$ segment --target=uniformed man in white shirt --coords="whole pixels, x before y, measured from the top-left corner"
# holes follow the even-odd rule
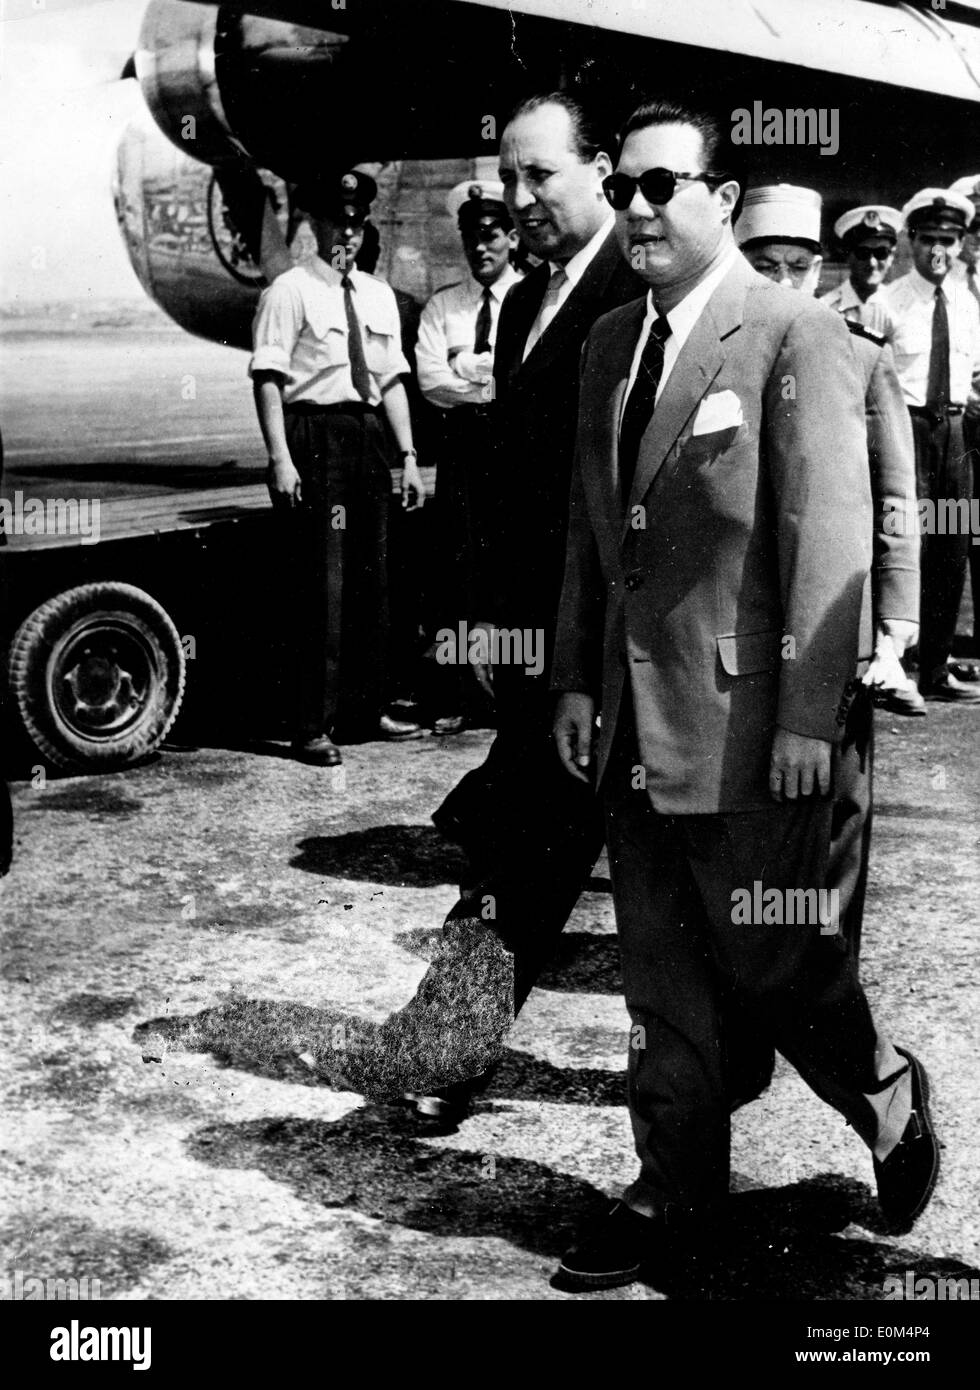
[[[980,306],[980,173],[958,178],[951,186],[951,191],[962,194],[969,198],[974,208],[974,218],[964,238],[960,260],[953,268],[952,275],[963,280]],[[974,660],[952,663],[951,670],[961,678],[973,681],[980,680],[980,625],[980,544],[971,544],[970,561],[974,622],[973,636]],[[980,392],[974,391],[968,401],[964,417],[964,438],[973,468],[973,497],[980,508]]]
[[[892,343],[898,373],[910,414],[915,445],[921,536],[921,633],[919,645],[919,689],[927,699],[980,705],[980,690],[959,679],[946,665],[952,649],[970,544],[969,504],[972,488],[972,470],[963,437],[963,415],[980,370],[980,308],[964,281],[951,273],[962,250],[964,235],[974,219],[973,203],[961,193],[930,187],[915,194],[901,211],[912,249],[913,269],[878,292],[884,308],[894,321]]]
[[[840,243],[848,263],[848,277],[820,300],[842,314],[847,321],[859,323],[888,340],[892,326],[882,306],[879,293],[893,265],[898,236],[902,228],[902,217],[898,210],[885,205],[865,205],[846,212],[834,224],[834,234]]]
[[[403,466],[402,493],[406,507],[421,505],[424,492],[416,458],[403,376],[410,370],[401,348],[399,314],[391,288],[354,267],[363,224],[378,188],[370,176],[354,171],[297,189],[293,201],[308,214],[319,253],[277,277],[262,294],[253,327],[254,351],[250,366],[259,421],[269,454],[268,487],[283,522],[290,571],[278,576],[289,597],[287,616],[296,645],[298,697],[293,743],[297,758],[321,766],[334,766],[342,760],[332,736],[341,721],[345,738],[418,736],[419,726],[399,723],[383,713],[387,614],[386,525],[392,466],[397,466],[381,417],[384,412]]]
[[[429,605],[431,632],[455,627],[474,612],[477,566],[485,563],[483,526],[486,520],[495,444],[492,399],[493,349],[500,309],[508,290],[522,278],[511,262],[519,241],[504,202],[502,183],[468,179],[451,190],[446,201],[450,215],[457,219],[470,276],[435,292],[423,309],[416,350],[418,382],[424,397],[440,411],[435,499],[437,562],[433,567],[434,585]],[[464,725],[464,665],[447,666],[433,684],[434,732],[442,734],[458,733]]]

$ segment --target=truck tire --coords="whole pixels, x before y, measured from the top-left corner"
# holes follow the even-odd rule
[[[43,603],[22,623],[13,640],[8,660],[9,685],[26,731],[42,755],[61,770],[98,771],[131,765],[157,749],[174,722],[184,693],[186,666],[179,634],[164,609],[144,591],[121,582],[99,582],[72,588]]]

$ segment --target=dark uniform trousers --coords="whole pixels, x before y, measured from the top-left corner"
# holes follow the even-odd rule
[[[980,508],[980,416],[966,416],[963,423],[965,448],[972,475],[972,495]],[[975,656],[980,656],[980,544],[974,544],[971,537],[971,543],[969,548],[973,613],[973,643]]]
[[[625,1196],[630,1205],[650,1214],[672,1204],[698,1206],[722,1199],[728,1190],[732,1069],[741,1062],[728,1051],[733,1033],[739,1050],[742,1018],[754,1017],[758,1034],[780,1050],[817,1094],[840,1111],[867,1143],[885,1154],[901,1133],[908,1115],[909,1085],[904,1062],[875,1028],[844,934],[823,932],[820,923],[744,925],[733,921],[734,890],[825,888],[834,805],[829,799],[811,797],[751,812],[676,816],[656,813],[645,791],[632,788],[632,770],[640,763],[630,707],[622,715],[602,788],[626,1001],[632,1023],[627,1095],[641,1172]]]
[[[427,569],[427,591],[425,599],[425,627],[431,641],[441,629],[448,628],[455,632],[460,621],[471,619],[478,607],[478,576],[487,565],[487,522],[490,511],[495,452],[495,435],[492,406],[464,405],[438,412],[439,420],[433,428],[433,447],[436,458],[436,487],[431,503],[433,558]],[[460,713],[465,706],[468,686],[466,663],[462,661],[429,674],[433,700],[441,713]]]
[[[290,599],[290,639],[295,658],[296,700],[295,736],[310,737],[341,727],[345,738],[374,735],[383,706],[387,631],[386,532],[391,479],[389,443],[377,409],[362,403],[337,406],[286,406],[286,434],[291,456],[301,477],[302,503],[298,508],[278,508],[283,572]]]
[[[919,684],[926,688],[944,676],[948,657],[952,650],[968,557],[971,547],[969,529],[959,525],[955,534],[938,534],[924,529],[921,538],[921,620],[919,650]],[[910,406],[915,452],[917,491],[919,500],[969,500],[972,492],[972,471],[965,443],[962,415],[938,416],[924,409]]]

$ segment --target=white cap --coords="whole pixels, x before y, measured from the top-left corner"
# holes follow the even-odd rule
[[[962,231],[972,222],[976,214],[971,199],[961,192],[939,188],[926,188],[915,194],[902,208],[902,215],[906,228],[913,217],[918,224],[926,221],[925,213],[932,213],[939,222],[946,222]]]
[[[470,203],[498,205],[505,210],[503,183],[494,181],[471,179],[457,184],[448,194],[446,204],[449,213],[454,219],[458,219],[461,208]],[[488,207],[486,213],[496,212],[496,207]]]
[[[950,185],[949,191],[962,194],[975,201],[980,199],[980,173],[962,177],[958,179]]]
[[[755,240],[804,240],[820,246],[821,196],[813,189],[782,183],[748,190],[734,231],[739,246]]]
[[[850,232],[856,229],[863,235],[891,235],[895,240],[903,225],[902,213],[893,207],[882,205],[865,205],[848,211],[835,222],[833,231],[838,239],[842,239]]]

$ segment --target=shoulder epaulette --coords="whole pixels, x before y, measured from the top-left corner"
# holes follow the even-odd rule
[[[846,320],[847,327],[850,333],[868,340],[877,346],[882,347],[888,342],[885,336],[875,332],[862,323],[851,320]]]

